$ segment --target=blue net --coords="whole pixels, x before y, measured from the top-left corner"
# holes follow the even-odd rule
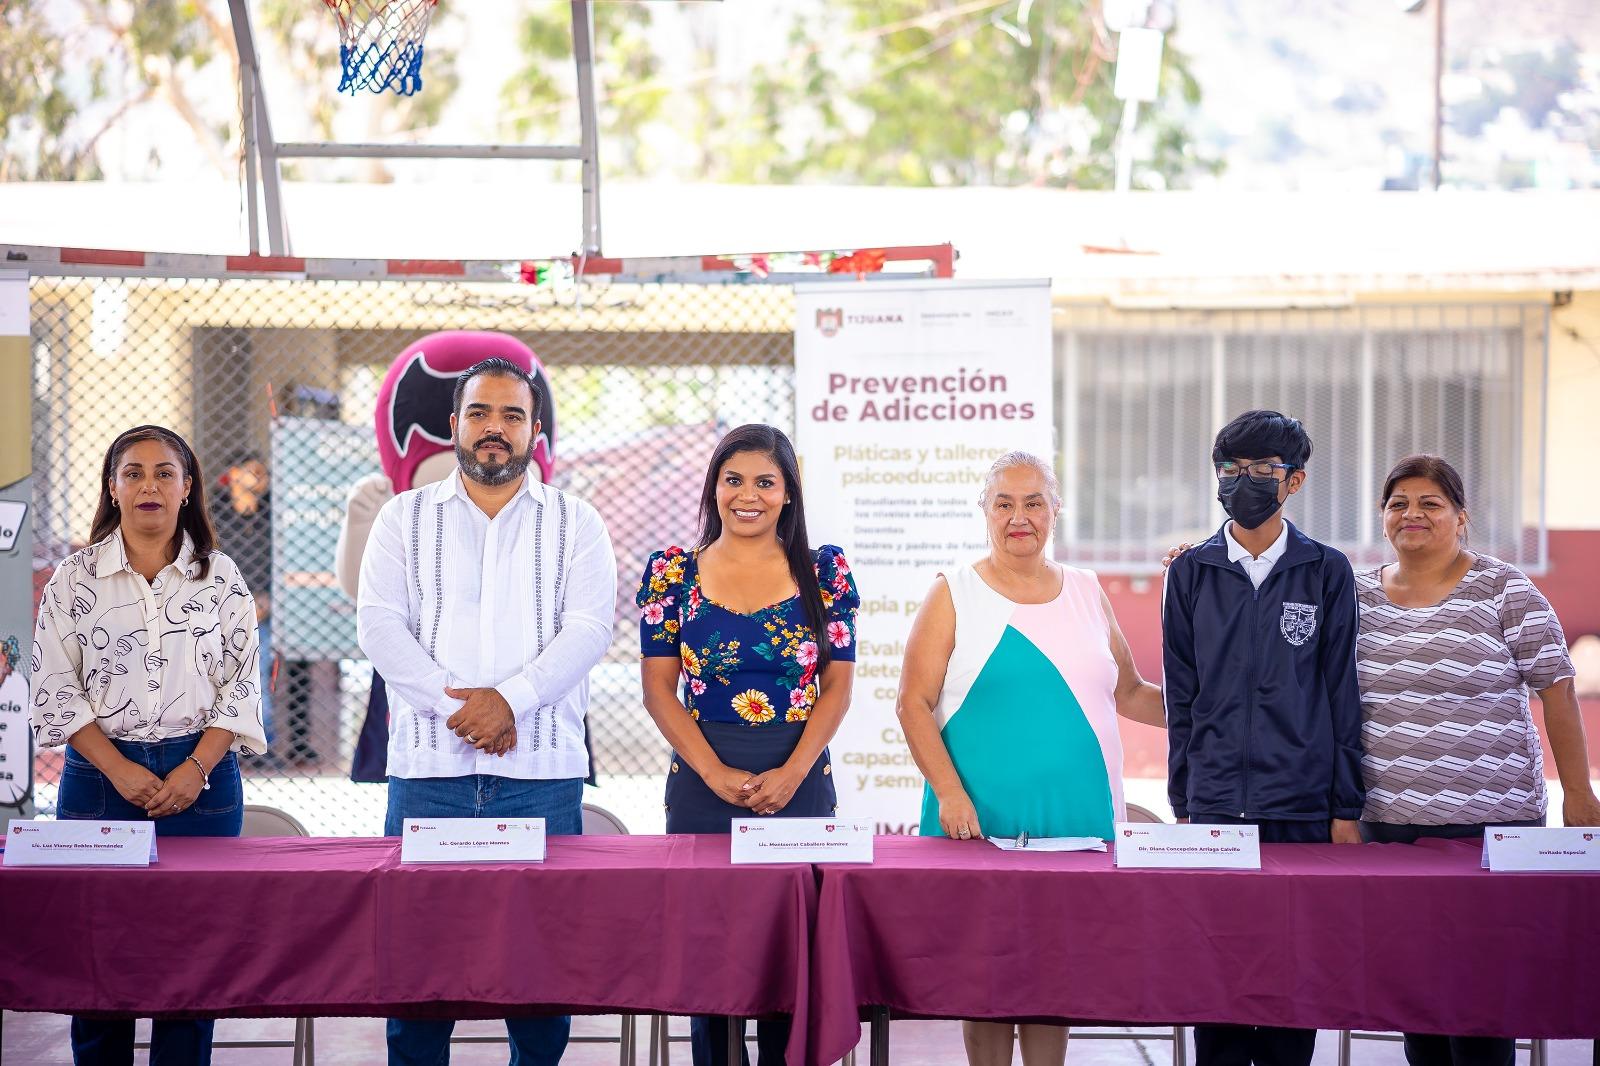
[[[376,93],[391,90],[400,95],[412,95],[422,88],[421,71],[424,49],[420,41],[403,43],[395,42],[382,47],[372,43],[360,48],[341,44],[340,55],[342,75],[338,90],[354,95],[365,89]]]
[[[401,95],[412,95],[422,88],[423,41],[437,0],[323,0],[335,13],[339,22],[341,75],[339,91],[357,94],[364,90],[376,93],[391,91]]]

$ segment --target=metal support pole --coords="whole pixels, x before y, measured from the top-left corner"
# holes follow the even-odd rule
[[[1442,186],[1442,146],[1443,120],[1442,82],[1444,75],[1444,36],[1446,0],[1435,0],[1434,53],[1432,187],[1436,192]]]
[[[871,1009],[870,1032],[870,1047],[869,1060],[870,1066],[889,1066],[889,1011],[887,1007],[875,1007]]]
[[[252,67],[241,63],[240,70],[241,96],[241,149],[243,153],[245,169],[245,188],[249,255],[259,255],[258,182],[254,115],[256,86]]]
[[[590,0],[572,0],[571,5],[573,39],[580,121],[582,160],[582,254],[596,256],[601,254],[599,141],[594,78],[593,21]]]
[[[744,1019],[737,1017],[728,1017],[727,1060],[729,1066],[738,1066],[743,1060],[743,1037]]]
[[[247,172],[250,168],[249,150],[252,143],[259,162],[261,187],[264,194],[269,254],[277,257],[290,254],[286,231],[281,193],[281,179],[276,148],[262,86],[259,58],[255,45],[247,0],[229,0],[230,16],[240,63],[241,77],[249,85],[248,97],[251,104],[240,117],[245,129],[243,138],[247,153]],[[259,248],[256,224],[252,220],[251,251],[254,255]],[[251,209],[255,207],[254,184],[250,182]]]
[[[1137,122],[1138,108],[1138,101],[1134,99],[1124,100],[1124,107],[1118,134],[1118,141],[1115,165],[1115,192],[1127,193],[1131,186],[1131,170],[1133,158],[1133,133]]]
[[[557,160],[582,160],[584,156],[581,146],[388,144],[377,143],[286,142],[275,145],[278,158],[410,158]]]
[[[1360,514],[1359,542],[1364,548],[1377,544],[1374,513],[1370,505],[1377,495],[1376,410],[1376,374],[1375,337],[1363,318],[1361,328],[1361,343],[1359,369],[1359,429],[1358,452],[1359,458],[1357,506]]]
[[[582,227],[580,252],[588,257],[601,255],[599,139],[594,74],[593,19],[589,0],[572,0],[573,40],[581,130],[580,145],[403,145],[296,142],[279,145],[273,136],[247,0],[227,0],[240,63],[242,140],[246,169],[246,192],[249,202],[249,248],[252,255],[259,254],[260,222],[257,188],[263,198],[269,256],[286,256],[291,254],[281,190],[280,158],[452,158],[550,160],[579,160],[582,167]]]

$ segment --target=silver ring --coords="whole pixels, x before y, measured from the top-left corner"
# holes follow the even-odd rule
[[[174,803],[171,808],[174,812],[178,811],[182,809],[180,804]]]
[[[971,834],[969,829],[964,826],[959,829],[959,837],[962,839],[969,839]]]
[[[477,739],[474,735],[469,733],[465,739],[468,743],[475,744],[477,743]]]

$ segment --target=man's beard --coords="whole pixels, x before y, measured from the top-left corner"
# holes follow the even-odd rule
[[[514,481],[525,473],[531,461],[531,449],[519,455],[512,452],[509,442],[501,441],[509,453],[503,462],[480,463],[475,457],[475,450],[469,450],[458,441],[455,445],[455,451],[459,466],[464,476],[484,486],[498,486]],[[486,438],[478,443],[497,440],[497,438]]]

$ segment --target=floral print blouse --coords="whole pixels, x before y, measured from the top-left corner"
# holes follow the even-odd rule
[[[696,554],[674,547],[651,554],[635,598],[641,610],[640,641],[644,657],[675,657],[681,660],[684,704],[695,719],[763,726],[773,722],[806,722],[820,692],[816,674],[819,647],[798,594],[749,614],[730,610],[703,595]],[[832,660],[855,661],[855,624],[860,598],[847,562],[840,548],[826,544],[815,551],[815,566],[827,618],[826,633]]]

